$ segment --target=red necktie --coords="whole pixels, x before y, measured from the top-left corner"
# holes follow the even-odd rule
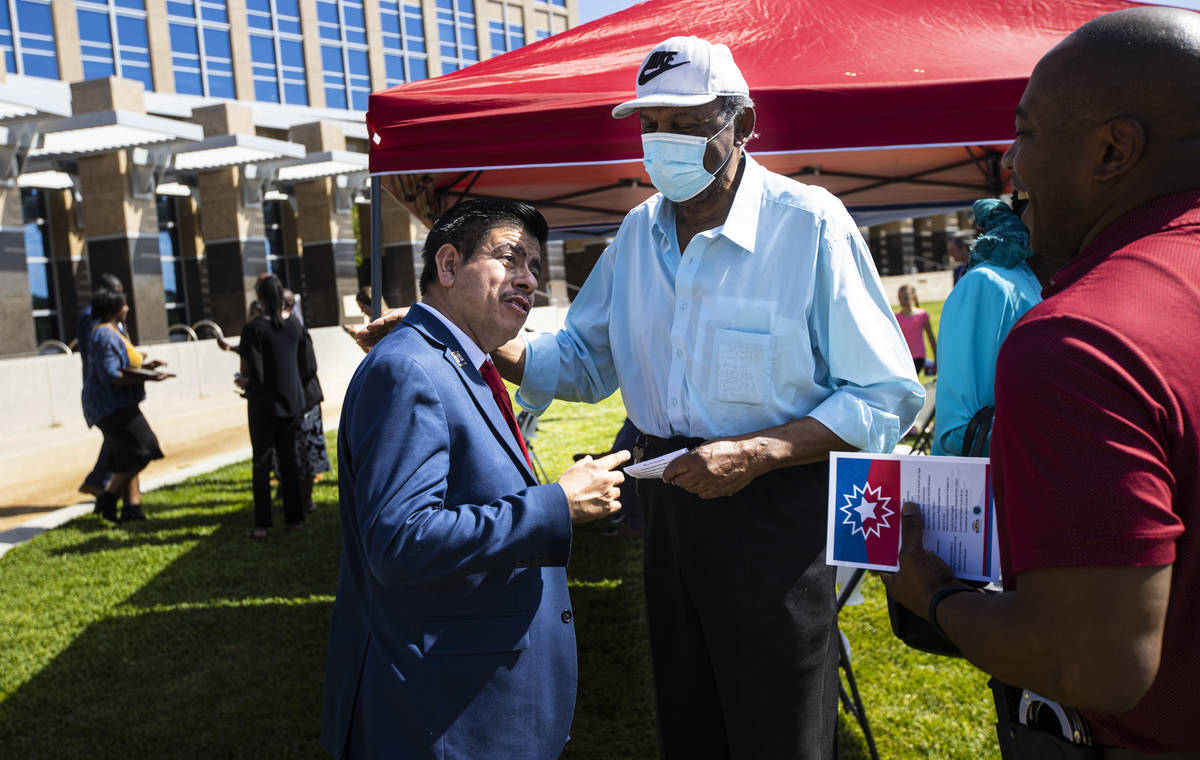
[[[486,360],[480,368],[480,373],[492,392],[494,399],[513,433],[528,463],[532,466],[526,445],[516,421],[508,392],[500,375],[490,360]]]

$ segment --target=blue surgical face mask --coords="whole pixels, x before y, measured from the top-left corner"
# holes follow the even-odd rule
[[[675,202],[682,202],[693,198],[710,185],[736,151],[736,147],[715,172],[711,173],[704,168],[704,160],[707,144],[731,125],[732,120],[710,138],[666,132],[645,133],[641,135],[644,155],[643,163],[652,183],[665,197]]]

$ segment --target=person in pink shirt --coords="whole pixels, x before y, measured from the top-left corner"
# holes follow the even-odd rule
[[[926,368],[926,354],[923,333],[928,337],[933,356],[928,365],[927,375],[933,375],[936,358],[936,338],[932,328],[929,313],[920,308],[915,287],[909,283],[900,287],[898,294],[900,309],[894,313],[905,338],[914,361],[915,370],[919,373]]]

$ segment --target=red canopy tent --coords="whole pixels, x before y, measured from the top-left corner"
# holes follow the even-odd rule
[[[1013,109],[1038,58],[1074,28],[1102,13],[1136,4],[1115,0],[837,0],[652,0],[451,74],[374,93],[369,99],[370,172],[422,219],[429,220],[461,198],[484,194],[535,202],[555,228],[609,226],[653,192],[641,164],[641,149],[637,119],[612,120],[610,108],[632,96],[637,67],[650,48],[670,35],[692,34],[729,45],[756,101],[759,137],[749,143],[752,154],[770,169],[830,188],[855,212],[901,207],[908,211],[958,204],[1005,190],[1007,178],[998,161],[1011,135]]]

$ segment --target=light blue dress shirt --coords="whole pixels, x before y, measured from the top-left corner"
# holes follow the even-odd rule
[[[873,452],[890,452],[921,406],[925,395],[863,239],[848,212],[830,192],[768,172],[747,155],[743,175],[725,224],[694,236],[681,255],[675,229],[675,205],[657,194],[630,212],[573,302],[562,331],[526,337],[525,371],[517,399],[523,407],[539,413],[555,398],[596,403],[620,387],[629,417],[641,431],[657,436],[720,437],[744,434],[810,415],[854,447]]]
[[[1041,301],[1041,285],[1028,265],[1023,262],[1012,268],[1006,268],[984,261],[971,267],[955,286],[944,304],[940,319],[938,339],[938,385],[936,397],[935,435],[931,453],[935,455],[961,455],[963,440],[967,425],[978,410],[995,404],[994,390],[995,368],[1000,346],[1010,329],[1028,310]]]

